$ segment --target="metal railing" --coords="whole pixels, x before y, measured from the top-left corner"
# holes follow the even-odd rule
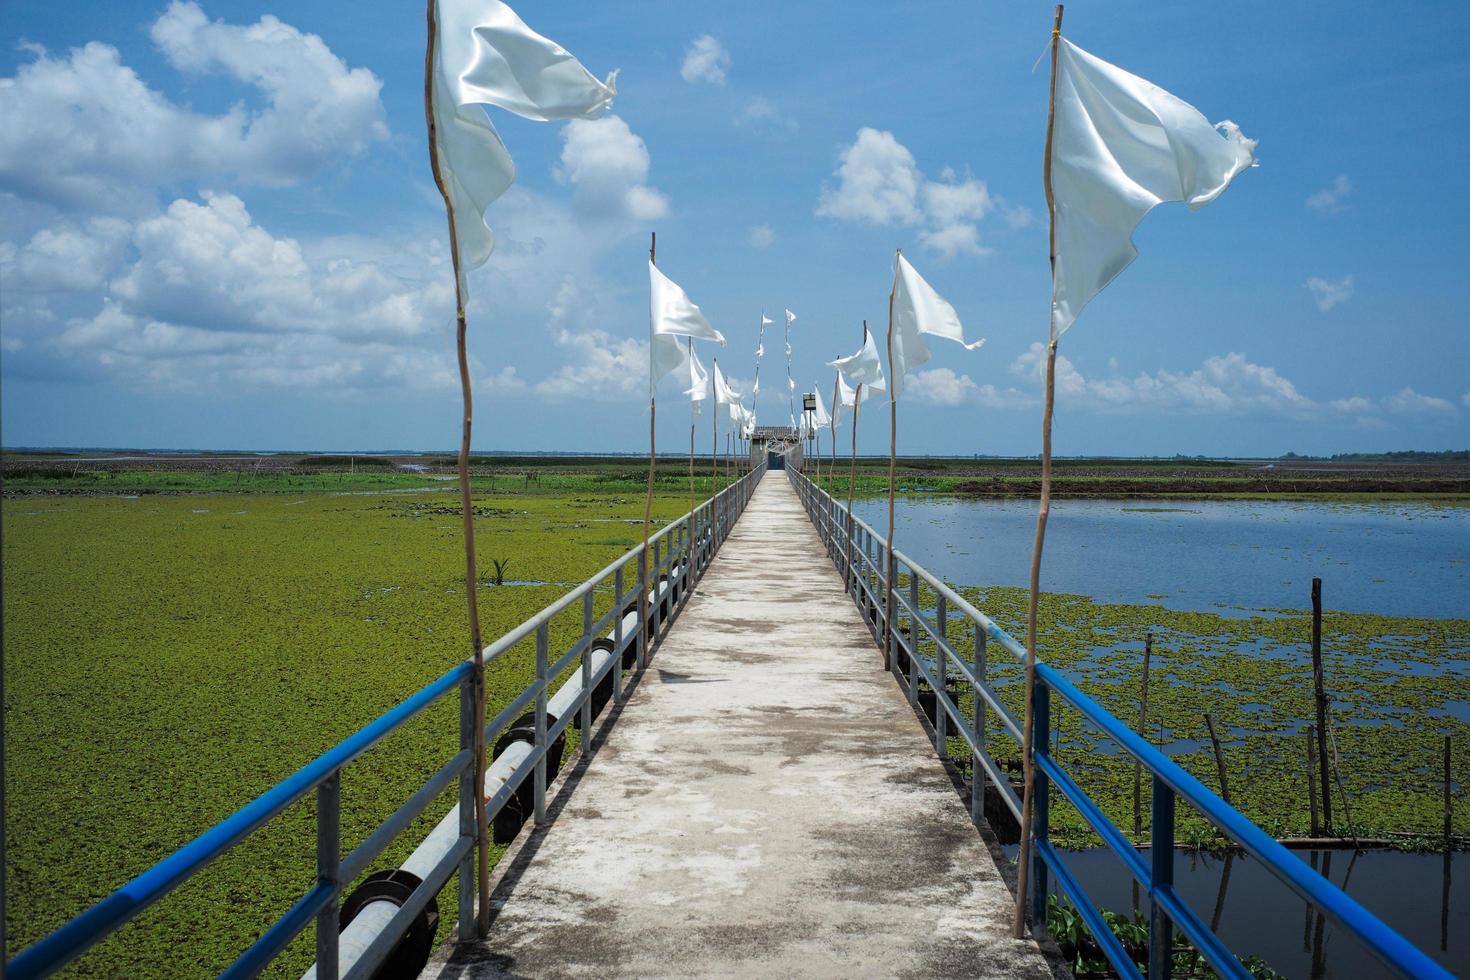
[[[316,976],[370,978],[455,870],[460,870],[457,902],[460,940],[474,939],[474,855],[473,664],[468,659],[8,961],[3,975],[15,980],[49,976],[90,949],[312,791],[316,794],[317,883],[219,975],[231,978],[256,976],[313,920],[316,926]],[[514,763],[486,773],[487,816],[492,822],[531,777],[534,822],[545,821],[549,752],[572,723],[580,726],[582,754],[590,753],[595,691],[610,677],[614,700],[624,698],[623,655],[632,652],[634,672],[641,671],[744,509],[765,470],[763,463],[651,536],[647,552],[641,543],[484,650],[487,665],[524,641],[535,642],[535,679],[485,726],[485,745],[491,745],[529,707],[534,713],[534,739]],[[457,687],[460,696],[459,751],[355,848],[343,856],[340,820],[342,776],[354,761]],[[372,930],[344,947],[338,915],[344,891],[408,826],[457,780],[459,802],[415,853],[417,885]],[[552,619],[578,606],[581,618],[580,638],[553,662],[548,652]],[[558,694],[559,717],[548,713],[550,683],[577,662],[580,667]],[[612,585],[609,611],[594,619],[594,597]],[[638,596],[649,595],[647,625],[638,628]],[[628,566],[634,566],[632,587],[625,589]]]
[[[1034,776],[1030,910],[1036,931],[1045,931],[1049,873],[1074,905],[1111,966],[1123,977],[1143,976],[1049,838],[1049,801],[1053,785],[1069,800],[1136,881],[1147,889],[1149,912],[1148,978],[1169,978],[1172,969],[1173,931],[1177,927],[1211,966],[1225,977],[1250,978],[1240,961],[1183,900],[1174,887],[1175,800],[1184,800],[1300,897],[1360,941],[1395,974],[1405,977],[1450,977],[1432,959],[1296,856],[1038,658],[1033,698],[1032,739],[1037,771]],[[1022,802],[990,751],[987,713],[994,712],[1001,731],[1021,752],[1023,722],[1004,704],[988,675],[988,652],[993,643],[1024,665],[1026,648],[965,599],[898,549],[889,555],[885,538],[794,468],[786,472],[841,576],[881,646],[885,632],[891,637],[887,658],[912,704],[917,704],[921,680],[934,697],[933,728],[936,751],[944,757],[951,734],[961,738],[970,752],[973,769],[971,813],[981,819],[987,781],[1007,808],[1019,821]],[[1051,698],[1055,693],[1150,773],[1152,785],[1150,861],[1146,860],[1054,756],[1049,742]],[[973,658],[960,657],[950,637],[951,619],[965,619],[974,637]],[[973,711],[966,716],[948,690],[952,681],[973,693]],[[893,580],[894,629],[886,630],[887,582]],[[932,610],[921,604],[921,588],[933,594]]]

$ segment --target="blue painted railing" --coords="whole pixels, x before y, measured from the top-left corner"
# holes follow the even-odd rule
[[[317,883],[219,975],[228,978],[256,977],[304,928],[316,921],[317,977],[370,977],[396,945],[417,914],[459,869],[459,939],[471,940],[475,929],[473,855],[478,842],[473,817],[473,663],[465,661],[8,961],[2,975],[9,980],[34,980],[54,974],[196,874],[313,790],[317,793]],[[762,464],[650,537],[647,553],[641,543],[484,650],[487,665],[523,640],[536,643],[536,675],[532,683],[486,725],[484,744],[491,745],[522,711],[534,705],[536,746],[487,800],[487,820],[491,823],[526,778],[533,779],[535,823],[544,821],[548,748],[579,715],[585,753],[590,745],[592,693],[610,674],[615,700],[623,698],[622,653],[632,646],[636,671],[642,671],[679,604],[685,601],[748,502],[765,468]],[[458,687],[460,750],[353,851],[343,856],[340,826],[341,776],[355,760]],[[338,964],[339,908],[345,889],[456,779],[459,784],[459,833],[380,935],[350,962]],[[580,659],[582,687],[561,718],[547,720],[549,683]],[[568,610],[581,613],[581,637],[553,663],[547,652],[550,623]],[[651,595],[646,629],[625,625],[625,609],[637,604],[640,595]],[[593,669],[594,640],[611,627],[613,653]],[[594,592],[611,586],[614,596],[607,613],[593,621]],[[623,588],[627,566],[633,566],[631,587]]]
[[[1033,696],[1032,737],[1037,770],[1034,776],[1030,909],[1035,930],[1045,931],[1049,873],[1077,909],[1102,952],[1121,977],[1143,976],[1049,839],[1050,788],[1065,795],[1134,879],[1146,888],[1150,906],[1148,977],[1168,978],[1172,969],[1173,931],[1176,927],[1221,976],[1247,979],[1251,976],[1236,957],[1179,896],[1174,886],[1175,801],[1184,800],[1305,901],[1358,940],[1396,975],[1413,978],[1449,978],[1448,972],[1099,705],[1053,668],[1038,662]],[[1025,647],[943,582],[895,548],[889,555],[885,538],[794,468],[787,473],[845,584],[880,643],[889,634],[888,660],[915,705],[921,679],[936,698],[933,714],[935,749],[945,756],[951,729],[968,744],[973,764],[972,813],[980,818],[987,781],[1019,821],[1021,801],[989,751],[987,713],[994,710],[1004,733],[1020,747],[1023,723],[1004,704],[987,678],[989,644],[995,643],[1024,664]],[[1053,756],[1049,739],[1053,693],[1080,713],[1152,775],[1151,860],[1147,861]],[[974,657],[959,657],[949,637],[951,617],[966,618],[974,631]],[[947,681],[955,676],[973,692],[973,710],[967,718],[947,692]],[[920,604],[921,586],[934,594],[933,615]],[[895,628],[883,628],[890,614]]]

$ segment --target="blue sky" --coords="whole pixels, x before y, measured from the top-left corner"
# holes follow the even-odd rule
[[[761,422],[785,421],[779,311],[792,308],[796,382],[831,393],[830,359],[858,347],[863,317],[882,332],[894,249],[900,246],[987,346],[973,353],[942,343],[900,402],[901,452],[1034,454],[1040,437],[1033,345],[1045,338],[1048,286],[1041,153],[1045,107],[1049,3],[762,3],[521,4],[519,13],[599,74],[621,68],[613,115],[583,129],[495,117],[521,172],[516,187],[489,212],[500,247],[474,281],[470,339],[477,384],[476,449],[639,450],[646,437],[647,242],[657,229],[660,263],[731,340],[717,355],[724,370],[748,388],[760,311],[779,320],[762,373]],[[0,65],[0,430],[5,445],[370,449],[452,447],[459,436],[444,218],[427,169],[422,110],[423,9],[408,3],[113,3],[89,7],[9,0]],[[1151,80],[1259,141],[1259,163],[1205,210],[1160,206],[1138,229],[1139,260],[1091,304],[1064,341],[1055,445],[1060,454],[1262,454],[1470,446],[1469,203],[1459,170],[1470,149],[1466,4],[1073,4],[1064,29],[1077,45]],[[660,449],[686,447],[688,411],[671,379],[660,388]],[[860,451],[886,450],[884,412],[864,419]]]

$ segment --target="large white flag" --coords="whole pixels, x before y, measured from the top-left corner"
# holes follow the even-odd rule
[[[883,372],[880,358],[871,333],[865,331],[863,346],[855,353],[827,363],[839,371],[847,383],[882,390],[884,386]]]
[[[1143,217],[1158,203],[1182,200],[1195,210],[1214,200],[1240,171],[1255,165],[1255,141],[1244,137],[1234,123],[1225,121],[1212,126],[1198,110],[1155,85],[1087,53],[1064,38],[1059,41],[1051,162],[1056,234],[1056,259],[1053,299],[1054,332],[1057,337],[1070,327],[1086,303],[1133,261],[1137,253],[1130,236]]]
[[[741,396],[728,384],[727,380],[719,368],[717,362],[713,366],[713,374],[716,403],[722,405],[739,404]]]
[[[813,391],[818,393],[815,398],[815,415],[814,422],[817,427],[826,427],[830,425],[832,420],[828,413],[822,397],[819,393],[820,391],[820,386],[816,386]]]
[[[977,349],[985,343],[983,339],[970,344],[965,343],[963,328],[953,307],[935,291],[900,253],[897,257],[894,282],[893,329],[891,360],[892,398],[897,399],[901,394],[903,380],[907,371],[929,361],[931,354],[923,339],[924,333],[958,342],[968,350]]]
[[[723,335],[709,324],[697,305],[693,304],[682,289],[662,273],[654,263],[650,260],[650,392],[655,388],[659,379],[684,363],[685,355],[679,337],[689,337],[726,343]]]
[[[786,325],[789,329],[790,325],[795,322],[797,318],[795,314],[787,308],[785,311]]]
[[[601,82],[561,46],[531,30],[507,5],[497,0],[437,0],[435,63],[431,86],[435,136],[439,167],[454,218],[455,234],[461,265],[460,295],[467,296],[463,274],[486,263],[493,249],[495,238],[483,218],[486,208],[509,188],[516,176],[515,165],[482,106],[492,105],[536,121],[585,117],[606,109],[615,95],[615,72]]]

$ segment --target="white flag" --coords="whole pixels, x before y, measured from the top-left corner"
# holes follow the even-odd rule
[[[797,318],[793,312],[788,309],[785,310],[786,324],[788,328]]]
[[[586,117],[607,108],[615,94],[615,72],[600,82],[561,46],[531,30],[507,5],[497,0],[437,0],[435,63],[431,86],[436,147],[439,166],[453,214],[461,268],[460,295],[467,296],[463,274],[486,263],[493,249],[495,240],[483,217],[486,208],[512,185],[517,173],[509,154],[482,106],[492,105],[536,121]]]
[[[651,329],[650,364],[650,392],[655,388],[658,380],[681,365],[685,358],[683,347],[677,338],[683,336],[725,343],[724,337],[708,323],[698,306],[691,302],[682,289],[662,273],[654,263],[650,260],[650,325]]]
[[[767,317],[762,313],[761,318],[761,326],[763,327],[774,324],[773,320]]]
[[[817,427],[826,427],[830,425],[831,419],[822,398],[819,393],[815,398],[815,423]],[[820,386],[815,386],[813,392],[820,392]]]
[[[894,282],[893,329],[891,360],[892,398],[900,397],[905,372],[928,361],[931,355],[922,338],[925,333],[959,342],[967,350],[975,350],[985,343],[983,339],[971,344],[966,344],[961,323],[953,307],[946,301],[921,277],[901,253],[897,257]]]
[[[794,383],[794,379],[788,377],[788,382],[789,390],[794,394],[796,387]]]
[[[763,357],[764,353],[764,349],[763,344],[758,346],[756,352],[756,356],[758,360]]]
[[[861,384],[866,387],[881,390],[885,388],[881,361],[871,333],[865,331],[863,346],[855,353],[828,363],[839,371],[847,382],[854,385]]]
[[[735,390],[731,388],[716,362],[713,366],[714,387],[716,402],[721,405],[738,404],[741,396]]]
[[[1245,138],[1234,123],[1225,121],[1212,126],[1195,108],[1151,83],[1091,55],[1063,38],[1059,42],[1052,154],[1052,183],[1055,206],[1056,254],[1053,301],[1054,335],[1059,336],[1071,326],[1086,303],[1133,261],[1137,253],[1130,236],[1143,217],[1158,203],[1182,200],[1195,210],[1213,201],[1240,171],[1255,165],[1255,141]]]
[[[684,393],[690,396],[697,414],[700,410],[700,403],[708,397],[709,389],[709,374],[690,344],[686,349],[686,358],[688,363],[690,386]]]

